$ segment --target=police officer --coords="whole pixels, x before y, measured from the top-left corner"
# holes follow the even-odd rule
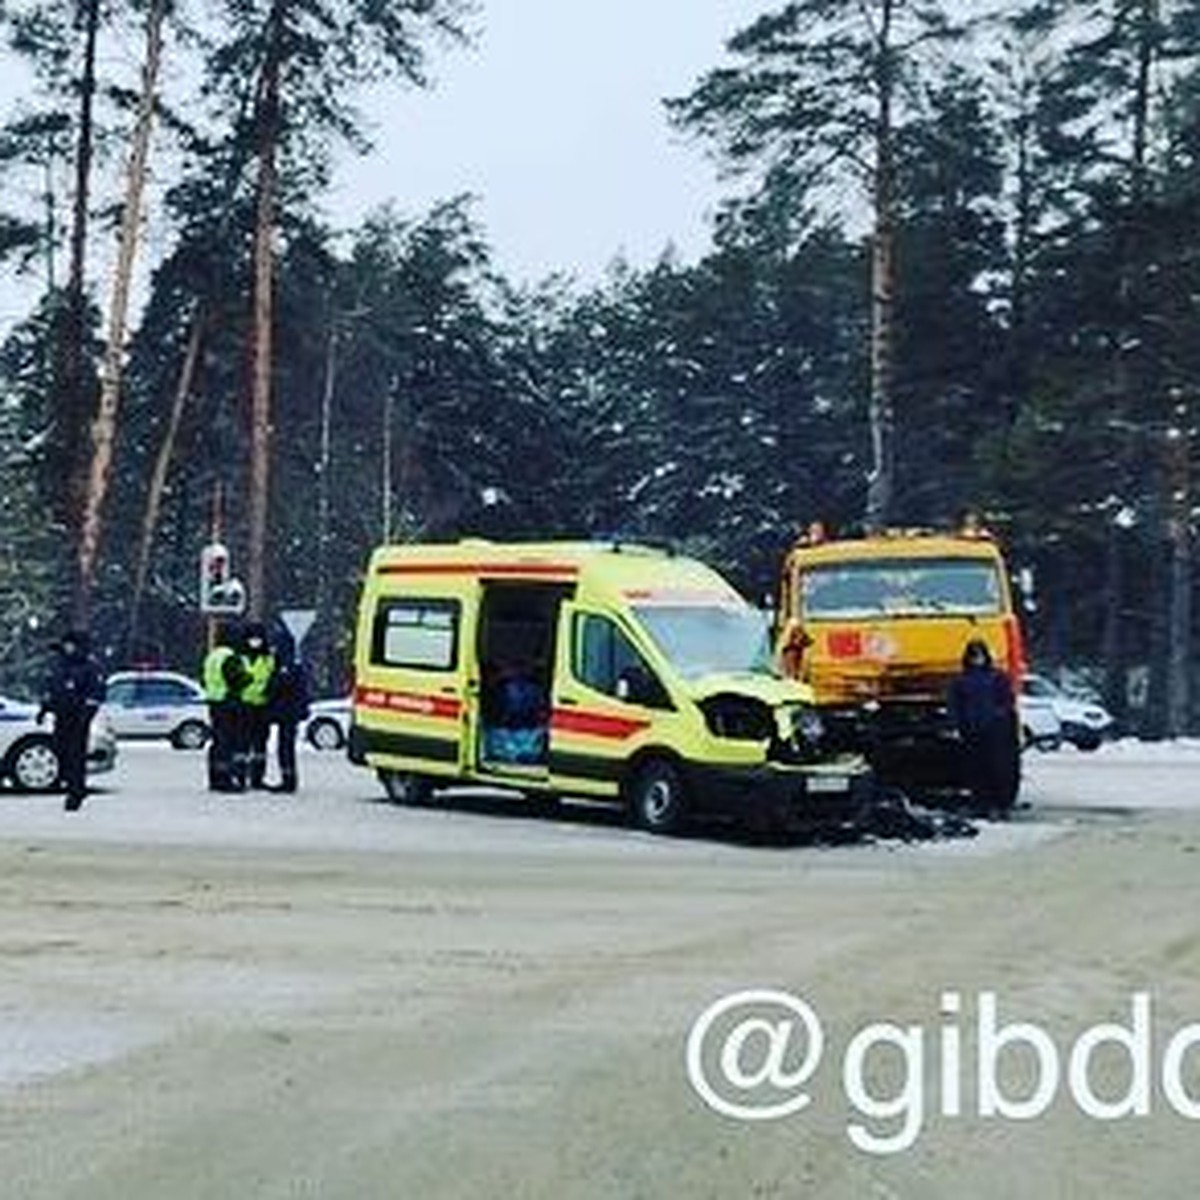
[[[235,792],[244,789],[244,728],[242,696],[248,679],[244,665],[234,646],[235,638],[227,629],[218,633],[214,647],[205,658],[202,669],[202,680],[209,711],[211,732],[207,758],[208,786],[212,791]]]
[[[274,642],[276,664],[268,690],[268,707],[269,717],[276,730],[276,745],[280,782],[273,790],[284,793],[294,793],[298,786],[296,744],[299,724],[310,714],[311,688],[306,667],[297,657],[295,643],[289,631],[282,627],[276,631]]]
[[[276,661],[269,644],[265,627],[259,622],[247,624],[242,641],[241,656],[247,678],[242,693],[247,763],[246,768],[247,785],[255,790],[265,787],[266,752],[270,731],[270,717],[268,709],[269,692],[276,665]]]
[[[98,666],[90,653],[90,638],[83,630],[73,630],[52,646],[57,656],[55,664],[47,680],[37,719],[39,725],[48,712],[54,717],[54,748],[59,762],[60,776],[66,791],[65,810],[74,812],[81,807],[86,793],[86,763],[90,722],[106,696],[105,682]]]

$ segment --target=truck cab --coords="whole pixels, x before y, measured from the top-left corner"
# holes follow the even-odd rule
[[[892,530],[869,536],[832,537],[816,525],[788,553],[783,567],[777,623],[777,649],[785,674],[812,689],[814,701],[836,745],[865,753],[882,781],[922,794],[960,791],[964,783],[959,748],[945,705],[950,683],[959,672],[964,647],[972,638],[985,641],[995,663],[1009,674],[1016,695],[1025,669],[1022,639],[1003,557],[994,538],[974,525],[955,532]]]

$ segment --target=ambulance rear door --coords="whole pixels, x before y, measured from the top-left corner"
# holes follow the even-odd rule
[[[409,579],[401,572],[395,584],[386,581],[376,594],[370,627],[367,670],[361,673],[355,697],[356,716],[366,732],[365,748],[371,766],[452,777],[469,772],[475,717],[472,699],[478,688],[474,651],[479,589],[478,580],[464,575],[448,579]]]

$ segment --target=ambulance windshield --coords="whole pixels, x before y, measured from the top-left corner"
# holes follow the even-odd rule
[[[748,606],[714,605],[645,605],[634,608],[637,616],[669,661],[685,678],[694,679],[713,674],[774,674],[769,626],[766,615]]]

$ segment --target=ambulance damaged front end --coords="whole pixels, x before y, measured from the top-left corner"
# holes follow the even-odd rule
[[[639,619],[672,666],[703,718],[705,748],[687,763],[689,790],[695,810],[713,816],[724,816],[763,830],[837,833],[858,831],[869,825],[876,800],[875,779],[863,755],[833,748],[807,686],[781,676],[774,667],[767,617],[745,603],[716,606],[643,606],[636,611]]]
[[[798,832],[855,832],[869,825],[875,797],[875,780],[863,756],[830,749],[824,725],[806,690],[788,681],[762,677],[733,677],[711,676],[696,681],[693,692],[711,738],[725,748],[724,758],[739,760],[703,766],[692,785],[698,804],[711,805],[714,811],[735,815],[757,828]]]

